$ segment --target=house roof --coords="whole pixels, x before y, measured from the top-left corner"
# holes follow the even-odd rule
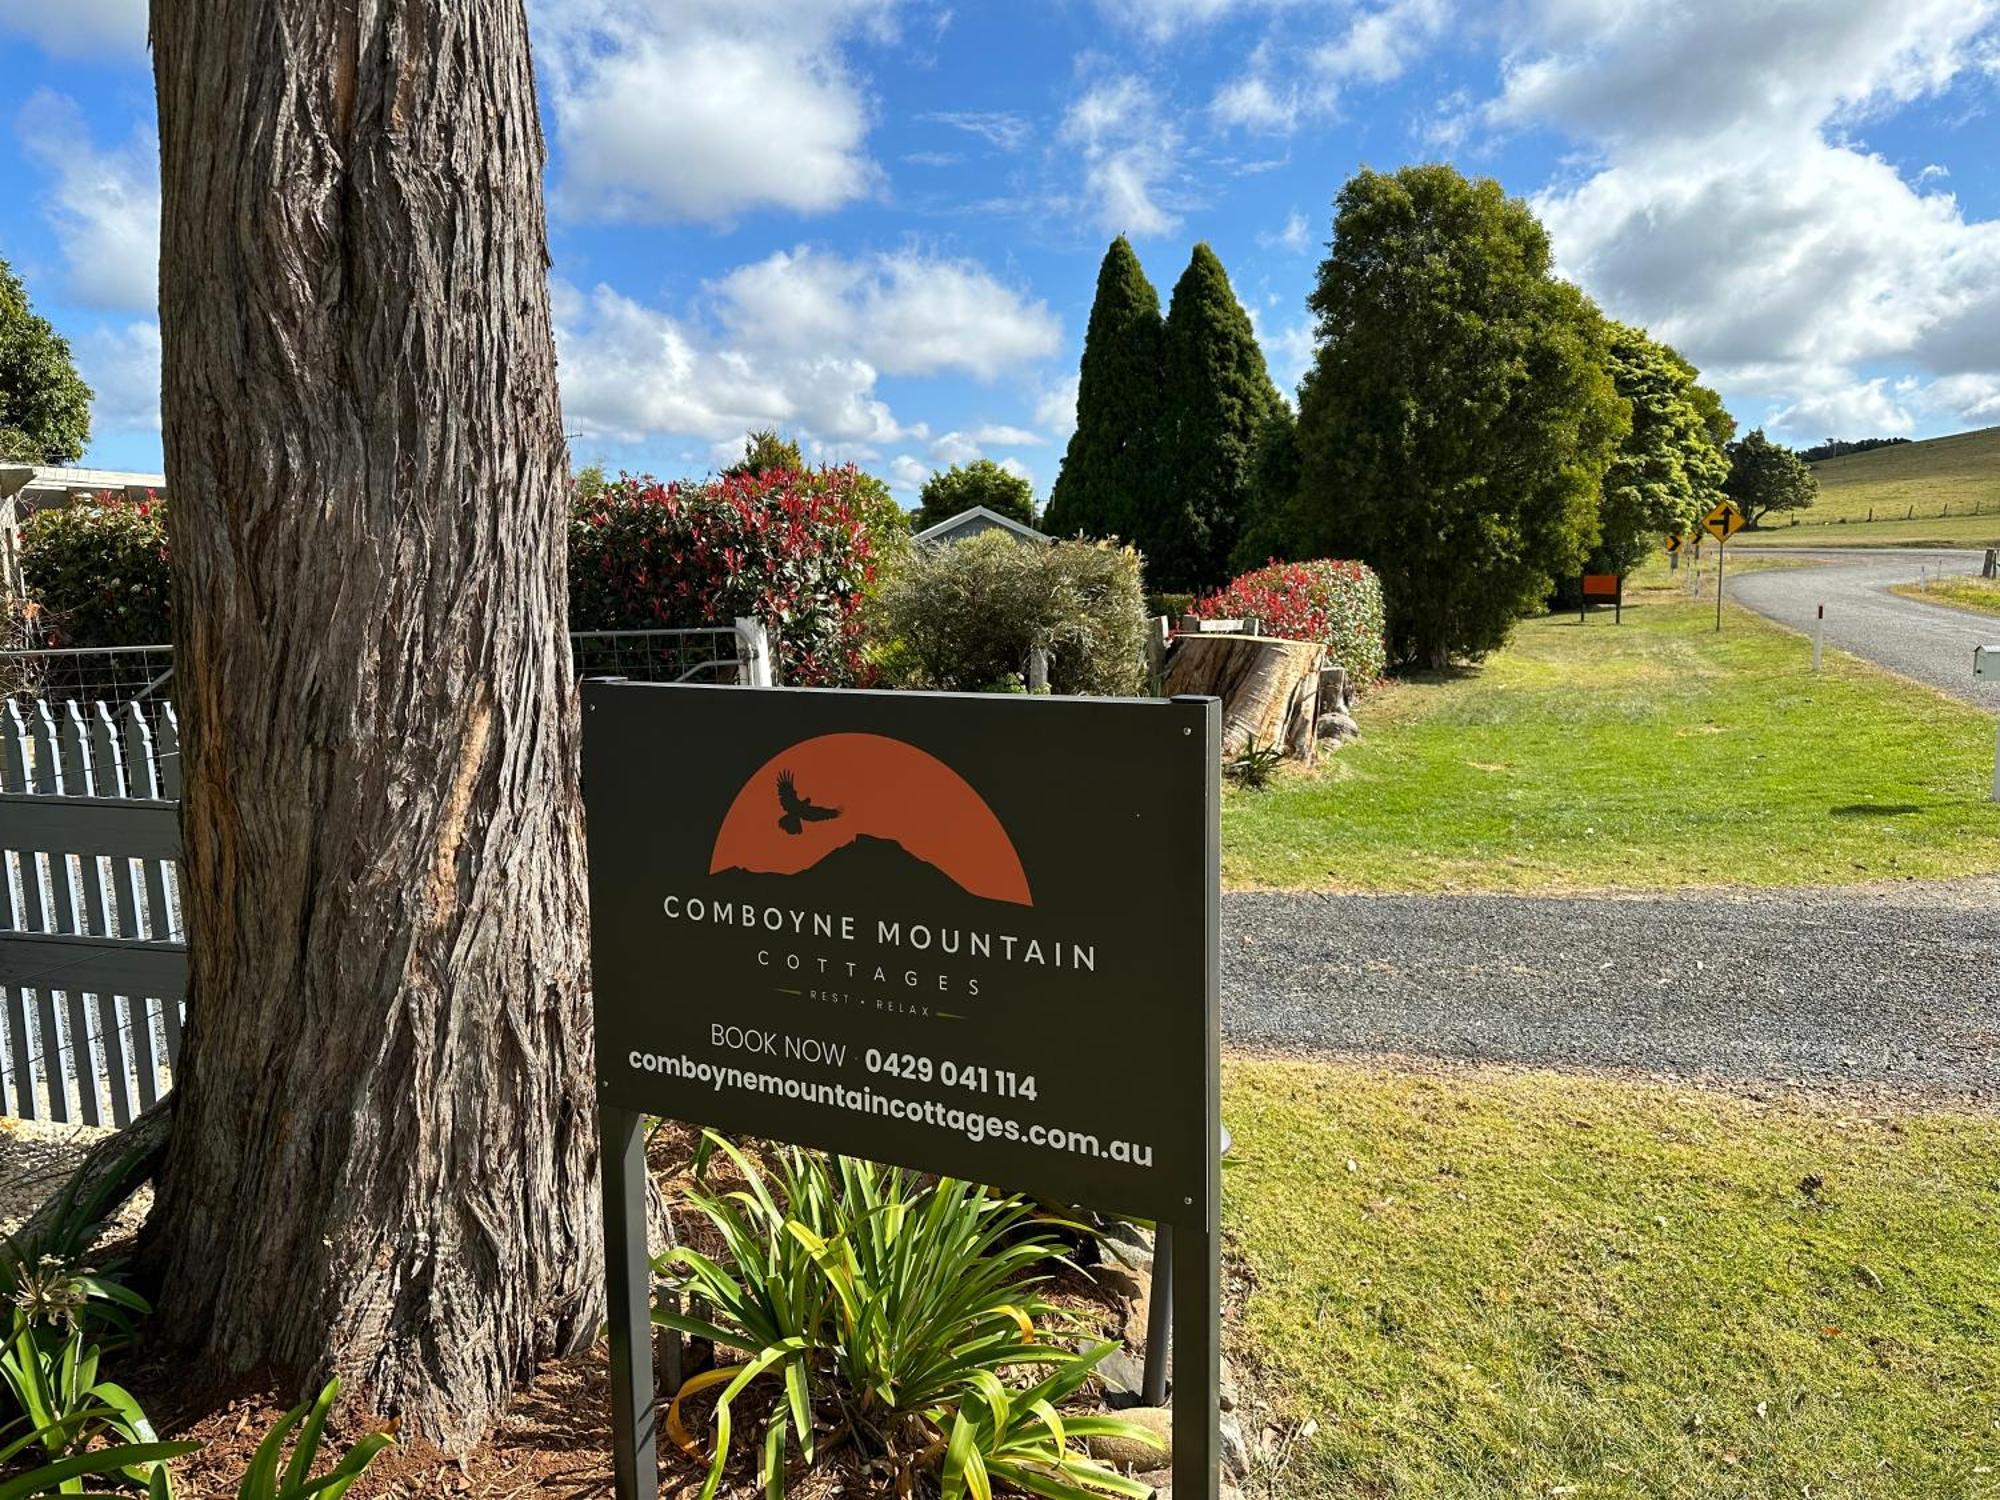
[[[70,493],[145,490],[165,491],[166,477],[161,474],[21,463],[0,463],[0,498],[19,494],[24,491],[40,493]]]
[[[1003,529],[1021,538],[1045,543],[1051,540],[1047,535],[985,506],[974,506],[933,525],[916,534],[914,541],[950,540],[954,533],[964,528],[969,522],[982,521]]]

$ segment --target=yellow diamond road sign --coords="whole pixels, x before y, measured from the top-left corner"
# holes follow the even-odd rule
[[[1744,517],[1732,502],[1724,500],[1706,514],[1703,520],[1703,527],[1720,542],[1725,542],[1746,524]]]
[[[1677,533],[1669,536],[1667,540],[1666,549],[1670,555],[1676,554],[1681,550],[1683,543],[1683,538]]]

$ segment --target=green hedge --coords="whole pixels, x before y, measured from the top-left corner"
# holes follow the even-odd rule
[[[1201,618],[1224,619],[1256,617],[1267,635],[1316,642],[1326,647],[1330,663],[1344,667],[1358,689],[1379,680],[1386,670],[1384,597],[1378,576],[1359,562],[1324,559],[1271,565],[1237,577],[1219,591],[1199,601],[1192,612]]]
[[[28,595],[40,605],[45,639],[70,648],[164,644],[172,639],[164,507],[156,501],[132,502],[117,495],[36,511],[22,527],[22,572]]]

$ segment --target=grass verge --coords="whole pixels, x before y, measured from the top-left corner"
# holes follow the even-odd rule
[[[2000,581],[1949,575],[1930,582],[1924,589],[1915,584],[1892,585],[1892,592],[1925,602],[1953,606],[1989,614],[2000,615]]]
[[[1510,646],[1466,673],[1389,685],[1362,703],[1363,738],[1309,772],[1284,773],[1262,794],[1231,789],[1224,801],[1225,878],[1237,885],[1359,890],[1644,888],[1712,884],[1818,884],[2000,872],[2000,807],[1990,802],[1994,730],[1989,716],[1831,650],[1822,676],[1811,675],[1809,642],[1732,606],[1718,635],[1712,606],[1660,585],[1633,588],[1621,627],[1603,613],[1526,621]]]
[[[1359,1066],[1232,1060],[1225,1072],[1225,1104],[1236,1144],[1224,1171],[1229,1242],[1251,1285],[1234,1343],[1285,1422],[1318,1424],[1270,1487],[1282,1496],[1466,1500],[1493,1496],[1710,1497],[1838,1496],[1851,1500],[2000,1496],[2000,1393],[1992,1354],[2000,1340],[2000,1119],[1942,1114],[1870,1119],[1815,1105],[1772,1106],[1683,1088],[1542,1074],[1409,1075]]]

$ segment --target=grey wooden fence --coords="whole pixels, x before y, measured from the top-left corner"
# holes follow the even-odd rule
[[[17,1117],[122,1126],[168,1091],[184,1018],[186,947],[177,891],[179,768],[177,722],[171,706],[9,700],[0,713],[0,1005],[0,1111]]]

